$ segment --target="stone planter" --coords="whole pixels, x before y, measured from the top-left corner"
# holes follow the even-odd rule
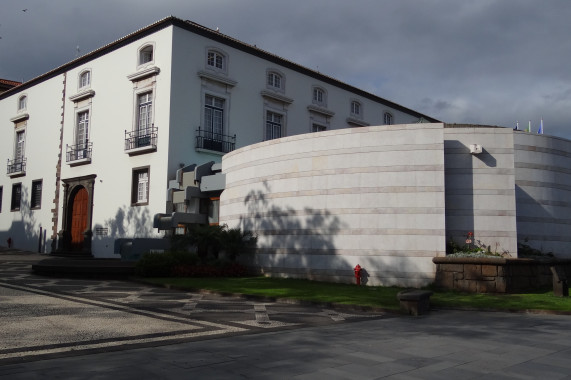
[[[567,275],[571,275],[571,260],[555,259],[474,258],[436,257],[432,259],[436,266],[435,286],[439,288],[475,293],[516,293],[545,288],[546,290],[552,286],[552,276],[551,267],[560,267]]]

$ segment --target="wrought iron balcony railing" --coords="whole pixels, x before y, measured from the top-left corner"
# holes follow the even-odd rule
[[[66,145],[66,162],[70,163],[78,161],[90,161],[92,156],[92,144],[93,143],[89,142],[82,143],[73,145]]]
[[[231,152],[235,149],[236,135],[232,136],[225,135],[205,130],[199,128],[196,132],[196,148],[215,151],[225,153]]]
[[[158,129],[154,127],[140,130],[129,131],[125,131],[125,151],[128,152],[136,151],[140,152],[145,151],[156,150],[157,143]]]
[[[24,157],[20,157],[20,158],[11,159],[13,160],[8,159],[7,164],[7,175],[14,175],[12,176],[25,174],[26,170],[26,163],[27,159]]]

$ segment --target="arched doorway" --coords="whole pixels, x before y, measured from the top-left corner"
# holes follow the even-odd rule
[[[75,193],[70,200],[71,216],[71,249],[74,251],[82,251],[84,242],[84,233],[87,229],[88,213],[88,193],[85,187],[81,186]]]
[[[66,179],[62,179],[64,190],[63,215],[62,228],[58,233],[58,252],[61,254],[68,254],[82,256],[92,256],[91,248],[92,238],[92,214],[94,187],[96,175],[86,176]]]

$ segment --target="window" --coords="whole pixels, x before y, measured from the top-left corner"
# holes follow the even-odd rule
[[[87,149],[88,138],[89,126],[89,111],[84,111],[77,114],[76,142],[78,151],[78,157],[81,153],[82,156],[84,150]],[[81,156],[80,159],[85,157]]]
[[[15,211],[20,210],[21,200],[21,192],[22,188],[21,187],[21,183],[17,183],[12,185],[12,190],[11,207],[11,211]]]
[[[226,71],[226,57],[221,52],[213,50],[209,50],[207,54],[207,66],[212,69],[214,69],[218,71]]]
[[[152,92],[146,92],[138,95],[138,106],[137,133],[140,136],[145,136],[150,134],[153,126],[152,119]]]
[[[357,101],[352,101],[351,104],[351,115],[357,117],[361,117],[361,104]]]
[[[90,86],[90,80],[91,75],[90,71],[84,71],[84,72],[80,74],[79,81],[79,88],[82,88]]]
[[[134,205],[139,205],[148,204],[149,190],[149,167],[145,168],[133,169],[132,198],[131,203]]]
[[[142,65],[153,61],[154,57],[153,56],[153,47],[152,45],[148,45],[139,50],[139,65]]]
[[[17,164],[17,162],[22,162],[24,158],[25,152],[25,130],[21,130],[16,132],[15,146],[14,151],[14,160]]]
[[[37,209],[41,208],[42,188],[42,180],[32,181],[31,202],[30,207],[33,209]]]
[[[275,112],[267,111],[266,118],[266,133],[265,140],[276,139],[282,137],[282,120],[283,116]]]
[[[275,72],[269,72],[267,76],[267,85],[271,88],[277,89],[278,90],[282,89],[283,77],[279,74]]]
[[[2,211],[2,207],[3,193],[3,188],[4,187],[0,186],[0,212]]]
[[[390,113],[386,112],[384,114],[384,124],[387,125],[392,125],[393,123],[393,117]]]
[[[326,130],[326,126],[321,125],[317,124],[313,124],[312,127],[312,132],[321,132]]]
[[[313,98],[312,96],[313,103],[318,105],[325,106],[327,105],[326,93],[325,90],[319,87],[314,87],[313,90]]]
[[[220,198],[218,197],[212,197],[209,199],[208,210],[208,223],[211,225],[219,225],[219,216],[220,202]]]
[[[27,107],[27,96],[23,95],[18,100],[18,110],[25,110]]]
[[[23,123],[17,123],[15,132],[13,150],[13,155],[11,160],[8,160],[7,173],[10,177],[25,175],[26,169],[25,146],[25,137],[26,139],[25,130],[25,122]]]
[[[224,108],[225,100],[221,98],[216,97],[209,95],[205,95],[205,131],[212,134],[212,137],[221,139],[223,134],[224,128]]]
[[[154,90],[145,85],[144,90],[135,92],[134,97],[135,109],[134,111],[133,126],[131,131],[125,131],[125,151],[130,155],[156,151],[157,147],[157,129],[154,125],[153,105],[154,99]],[[93,143],[87,143],[89,153]],[[85,138],[89,138],[88,133]]]

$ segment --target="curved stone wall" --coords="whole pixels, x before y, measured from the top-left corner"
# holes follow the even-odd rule
[[[563,258],[571,258],[571,141],[556,137],[518,132],[514,134],[515,166],[515,185],[517,209],[517,236],[519,242],[526,242],[530,247],[538,249],[544,253],[552,252],[555,256]]]
[[[443,124],[414,124],[355,128],[292,136],[248,146],[225,155],[222,164],[226,179],[226,188],[221,197],[220,222],[256,232],[259,236],[257,252],[253,257],[254,264],[270,275],[348,282],[354,282],[353,267],[358,264],[364,269],[363,282],[372,285],[422,286],[435,280],[432,257],[445,255],[445,217]]]
[[[517,257],[516,207],[514,186],[515,180],[513,138],[514,133],[512,129],[499,127],[447,124],[444,130],[445,177],[447,241],[453,240],[460,246],[465,246],[468,233],[472,233],[473,244],[505,257]],[[483,148],[480,153],[472,153],[469,146],[478,144]]]

